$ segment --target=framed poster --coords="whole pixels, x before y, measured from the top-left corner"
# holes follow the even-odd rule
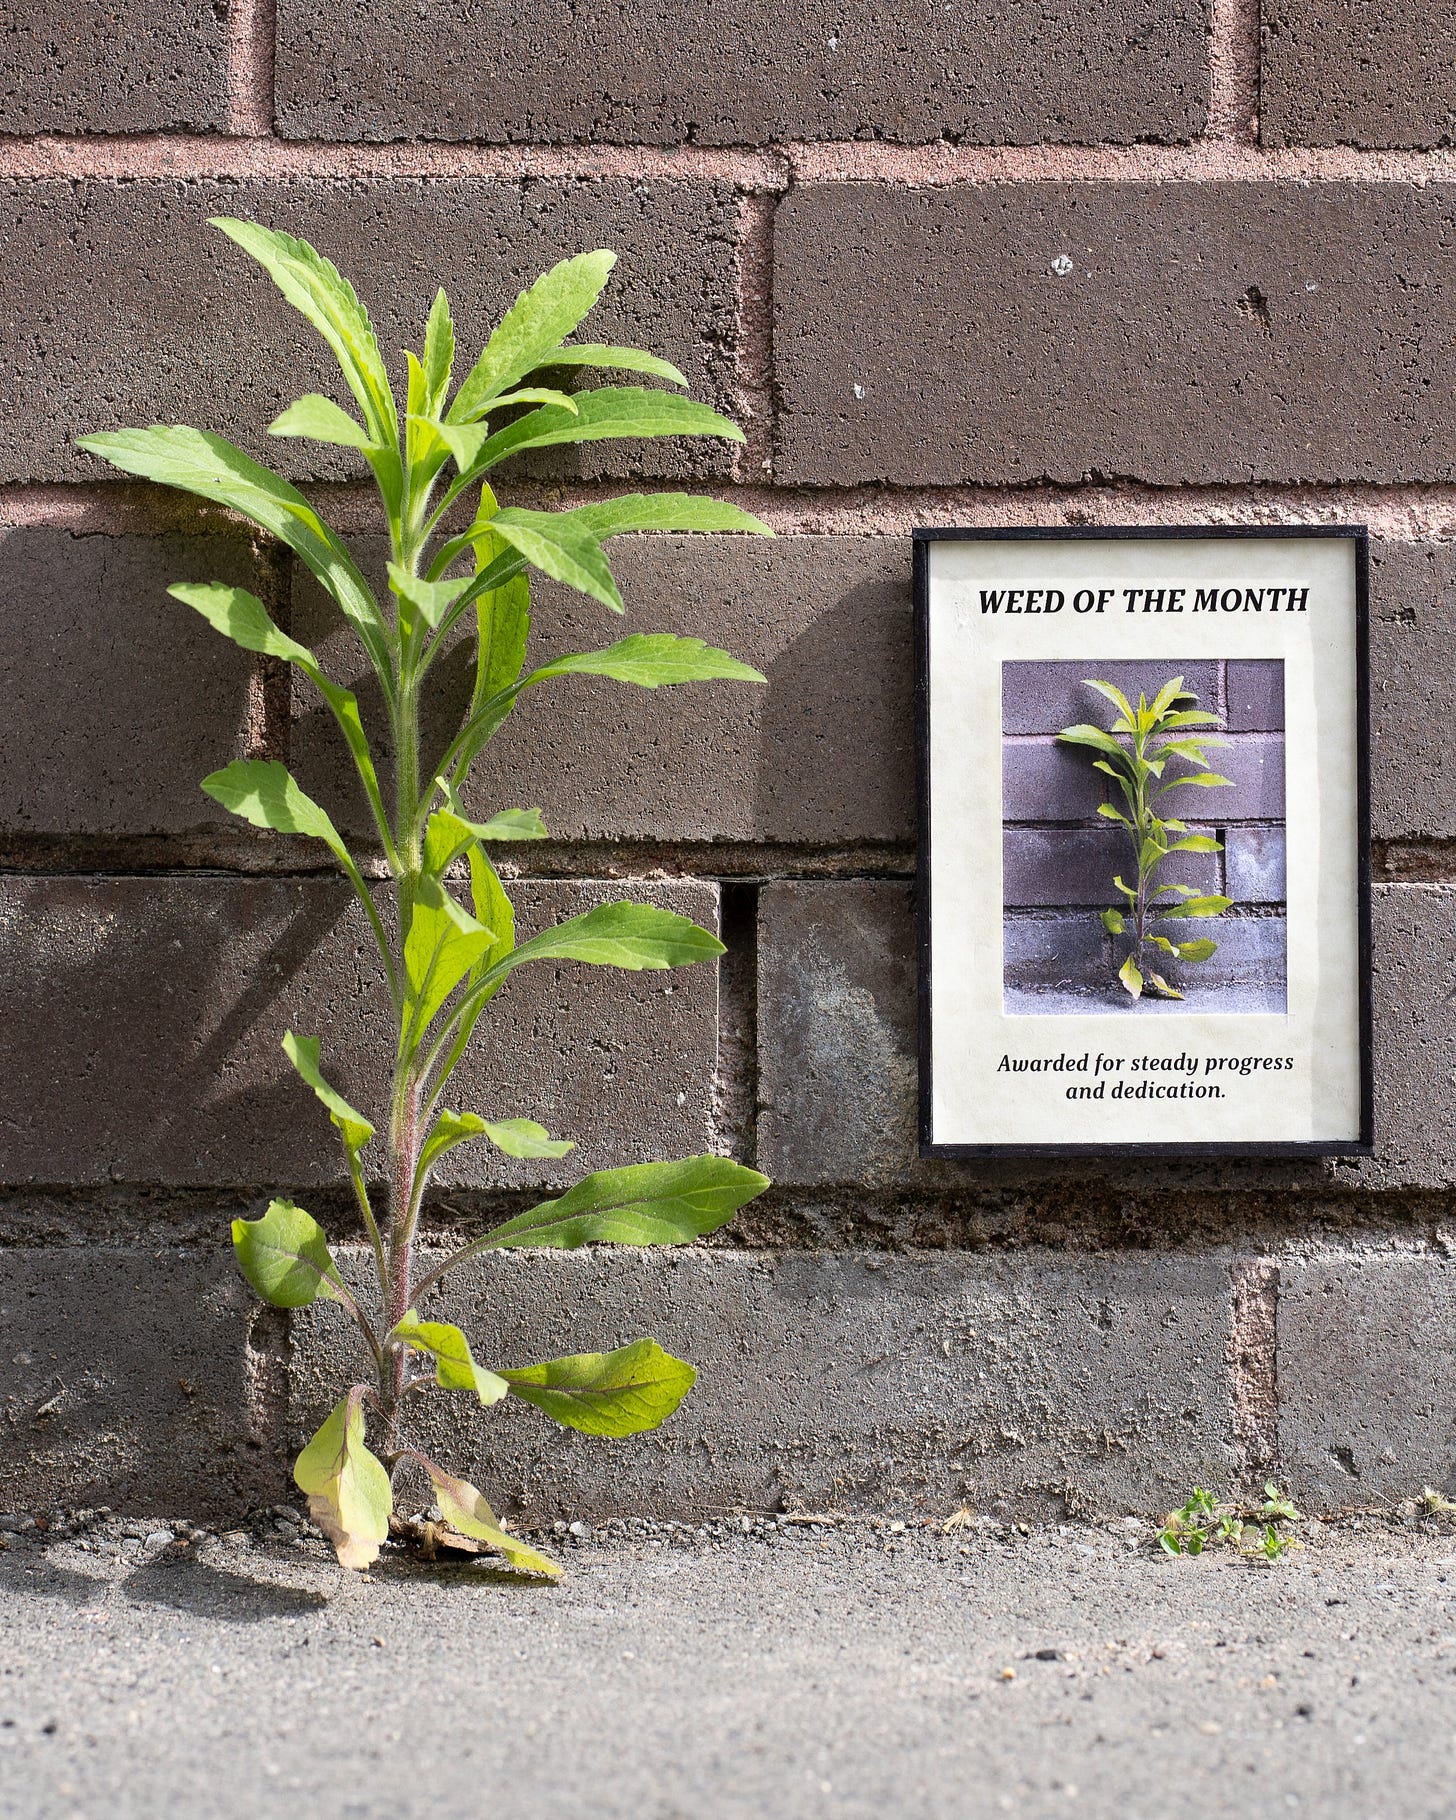
[[[920,1085],[922,1154],[958,1158],[998,1153],[1367,1154],[1371,1151],[1367,538],[1362,527],[997,530],[923,529],[914,533],[920,819]]]

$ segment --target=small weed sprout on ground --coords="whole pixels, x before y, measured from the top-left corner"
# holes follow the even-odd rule
[[[1273,1482],[1265,1482],[1263,1502],[1255,1508],[1221,1501],[1203,1489],[1195,1488],[1185,1504],[1168,1514],[1156,1538],[1160,1548],[1170,1556],[1199,1556],[1207,1549],[1226,1547],[1251,1560],[1276,1561],[1291,1549],[1302,1546],[1290,1532],[1303,1518],[1293,1503]]]
[[[358,414],[319,394],[298,399],[269,431],[358,452],[376,480],[389,535],[388,592],[377,596],[346,546],[295,487],[222,438],[193,428],[157,426],[84,436],[80,445],[123,471],[221,503],[288,547],[326,590],[369,661],[384,697],[392,780],[352,693],[337,684],[249,591],[220,584],[175,586],[170,592],[245,649],[293,666],[332,711],[358,774],[390,883],[377,890],[325,811],[278,761],[236,761],[204,780],[203,790],[252,825],[323,842],[353,889],[377,947],[393,1012],[392,1083],[378,1126],[331,1085],[319,1036],[287,1032],[283,1050],[335,1124],[379,1281],[377,1301],[346,1282],[315,1219],[287,1199],[232,1227],[238,1265],[257,1293],[278,1308],[299,1309],[321,1298],[339,1304],[359,1327],[370,1375],[349,1386],[296,1461],[295,1480],[346,1567],[367,1568],[390,1530],[396,1477],[407,1467],[428,1480],[447,1534],[499,1552],[514,1568],[554,1577],[560,1567],[504,1530],[481,1493],[411,1446],[407,1416],[421,1395],[442,1389],[491,1405],[511,1396],[588,1435],[619,1436],[656,1428],[680,1403],[696,1373],[645,1336],[610,1351],[524,1364],[480,1363],[463,1331],[422,1311],[446,1273],[505,1247],[684,1244],[718,1227],[769,1184],[762,1175],[716,1155],[602,1171],[467,1243],[421,1274],[414,1243],[431,1174],[455,1146],[483,1141],[511,1158],[561,1158],[574,1147],[514,1107],[453,1110],[445,1093],[486,1008],[519,966],[571,962],[636,970],[695,965],[724,952],[714,934],[662,909],[625,901],[604,905],[517,944],[513,908],[489,855],[496,844],[545,838],[539,810],[507,806],[477,821],[463,798],[470,767],[523,697],[577,675],[601,676],[648,689],[697,681],[763,682],[758,672],[692,637],[638,634],[525,669],[532,568],[622,612],[603,544],[627,531],[767,531],[733,505],[685,494],[630,495],[554,512],[498,506],[487,477],[508,457],[532,449],[625,436],[742,436],[710,408],[656,387],[609,385],[571,393],[558,389],[573,375],[611,369],[685,385],[673,367],[643,350],[569,340],[604,288],[615,256],[602,250],[565,260],[519,296],[457,387],[452,313],[442,290],[429,311],[421,353],[406,352],[402,412],[369,318],[348,282],[307,243],[246,221],[214,223],[260,263],[335,352]],[[422,707],[441,701],[439,660],[457,637],[474,633],[474,691],[439,762],[422,769]]]
[[[1163,685],[1150,705],[1141,694],[1136,709],[1112,683],[1087,679],[1087,685],[1107,698],[1119,711],[1109,730],[1083,723],[1062,729],[1058,739],[1095,750],[1094,768],[1114,780],[1120,801],[1103,801],[1097,814],[1122,826],[1129,840],[1131,885],[1120,874],[1111,881],[1125,903],[1102,911],[1099,918],[1118,949],[1125,937],[1131,946],[1117,970],[1117,979],[1134,1000],[1148,992],[1171,1000],[1185,997],[1156,968],[1167,964],[1148,950],[1158,950],[1183,964],[1210,959],[1218,944],[1208,938],[1178,939],[1151,930],[1154,921],[1173,922],[1214,917],[1231,907],[1227,896],[1200,893],[1190,886],[1158,881],[1159,871],[1171,853],[1216,853],[1222,846],[1213,836],[1192,832],[1182,820],[1161,813],[1160,800],[1175,789],[1227,787],[1232,781],[1211,770],[1204,747],[1229,743],[1221,737],[1198,729],[1222,726],[1222,716],[1194,707],[1197,698],[1177,675]],[[1176,758],[1193,764],[1194,771],[1165,779],[1165,767]]]

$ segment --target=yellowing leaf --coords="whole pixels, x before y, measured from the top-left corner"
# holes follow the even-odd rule
[[[431,1480],[444,1523],[464,1535],[486,1543],[502,1555],[513,1568],[552,1579],[559,1579],[563,1571],[560,1565],[504,1531],[482,1494],[469,1482],[453,1478],[422,1455],[414,1454],[414,1458],[424,1467]]]
[[[309,1516],[332,1542],[341,1565],[355,1569],[367,1568],[377,1557],[387,1534],[393,1496],[388,1472],[366,1447],[362,1386],[355,1386],[338,1404],[298,1457],[294,1470],[295,1483],[308,1497]]]

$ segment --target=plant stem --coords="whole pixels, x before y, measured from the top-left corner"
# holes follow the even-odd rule
[[[387,1332],[403,1320],[411,1305],[412,1250],[414,1233],[413,1190],[420,1143],[418,1083],[406,1075],[397,1081],[390,1131],[392,1177],[390,1191],[390,1232],[387,1281],[382,1285],[386,1306]],[[391,1440],[397,1438],[400,1402],[404,1389],[406,1351],[397,1343],[387,1348],[381,1371],[381,1395]]]

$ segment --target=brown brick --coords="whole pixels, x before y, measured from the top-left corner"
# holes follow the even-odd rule
[[[775,265],[778,479],[806,483],[1070,483],[1112,474],[1154,483],[1449,480],[1456,474],[1456,422],[1428,405],[1456,387],[1456,347],[1449,333],[1446,246],[1456,229],[1456,189],[1449,185],[1033,182],[919,189],[856,182],[796,189],[777,208]],[[1063,254],[1075,262],[1065,277],[1053,268]]]
[[[1117,896],[1112,880],[1131,868],[1131,845],[1124,831],[1105,825],[1098,827],[1062,829],[1003,828],[1003,902],[1013,906],[1103,905]],[[1218,855],[1198,852],[1172,855],[1157,876],[1169,883],[1182,883],[1204,892],[1216,890],[1222,878]]]
[[[1367,147],[1445,147],[1456,137],[1456,7],[1451,0],[1284,0],[1263,0],[1259,106],[1260,137],[1266,144],[1353,145]]]
[[[1416,1495],[1427,1483],[1449,1493],[1456,1482],[1456,1377],[1449,1338],[1456,1313],[1456,1268],[1450,1259],[1424,1252],[1396,1254],[1332,1255],[1290,1261],[1279,1266],[1277,1345],[1279,1393],[1278,1437],[1280,1462],[1297,1501],[1321,1508],[1384,1503]]]
[[[230,538],[78,536],[42,527],[0,530],[0,670],[6,678],[5,712],[13,735],[0,742],[0,831],[30,834],[173,834],[239,826],[200,791],[199,779],[244,752],[248,730],[250,659],[164,591],[175,580],[219,580],[268,590],[244,542]]]
[[[456,309],[463,372],[505,307],[549,263],[594,246],[612,247],[622,256],[606,296],[589,318],[589,338],[645,345],[674,361],[689,377],[694,395],[723,403],[731,367],[735,201],[725,185],[612,180],[523,183],[474,179],[222,181],[178,180],[44,181],[0,185],[0,319],[17,325],[1,363],[5,428],[0,433],[0,479],[97,477],[107,470],[69,445],[80,432],[127,424],[183,421],[221,432],[293,475],[364,475],[363,463],[296,441],[268,443],[264,428],[289,400],[311,389],[351,402],[328,349],[241,250],[206,224],[209,215],[242,215],[304,236],[339,263],[370,307],[392,369],[401,345],[419,346],[430,298],[443,283]],[[726,472],[731,444],[598,443],[553,465],[561,475]]]
[[[513,1367],[564,1353],[611,1348],[646,1332],[700,1369],[685,1404],[658,1431],[612,1442],[567,1431],[514,1399],[485,1411],[464,1396],[431,1396],[413,1405],[420,1444],[449,1470],[466,1473],[498,1507],[542,1521],[559,1515],[703,1517],[737,1509],[889,1510],[942,1517],[960,1502],[1004,1514],[1049,1515],[1075,1510],[1162,1512],[1191,1483],[1227,1483],[1234,1466],[1230,1399],[1216,1366],[1227,1354],[1232,1313],[1228,1262],[1218,1254],[1069,1258],[1035,1250],[998,1258],[957,1251],[918,1255],[595,1250],[569,1254],[499,1253],[446,1279],[439,1312],[465,1328],[483,1362]],[[293,1346],[292,1444],[303,1443],[360,1364],[355,1338],[339,1310],[318,1305],[296,1323]]]
[[[1027,21],[982,0],[951,9],[810,0],[807,6],[763,8],[745,0],[728,0],[694,22],[666,0],[630,8],[615,0],[575,13],[538,0],[511,7],[498,0],[429,17],[401,0],[335,0],[323,6],[285,0],[279,6],[278,115],[281,131],[296,137],[731,145],[828,138],[1003,143],[1185,140],[1198,133],[1207,114],[1206,8],[1195,0],[1125,0],[1091,11],[1057,0],[1037,10],[1034,57],[1027,54]]]
[[[281,1332],[280,1318],[255,1303],[228,1256],[170,1252],[154,1246],[135,1251],[72,1247],[0,1249],[0,1357],[5,1360],[0,1438],[0,1479],[8,1510],[107,1504],[117,1511],[151,1515],[234,1518],[278,1495],[286,1469],[252,1403],[257,1382],[267,1374],[268,1335]]]
[[[628,608],[625,624],[582,596],[538,579],[534,584],[532,662],[564,651],[602,646],[630,631],[674,631],[703,638],[761,669],[768,686],[720,683],[648,691],[599,679],[575,678],[547,686],[524,699],[475,771],[470,797],[482,811],[509,803],[539,805],[557,837],[791,842],[904,841],[914,838],[913,723],[908,548],[902,541],[847,538],[654,537],[614,540],[609,553]],[[332,718],[299,685],[291,751],[299,780],[357,828],[367,814]],[[311,577],[299,575],[293,627],[341,677],[357,676],[357,648]],[[442,662],[449,700],[462,709],[470,680],[465,664]],[[384,721],[377,694],[366,687],[360,701],[372,738]],[[371,540],[366,553],[376,574],[384,558],[381,540]]]
[[[1456,758],[1449,737],[1451,651],[1456,640],[1456,549],[1448,545],[1377,543],[1372,546],[1371,671],[1372,829],[1378,839],[1445,839],[1456,836]]]
[[[7,12],[0,42],[0,132],[19,135],[38,133],[121,133],[173,129],[219,129],[225,125],[228,98],[226,28],[227,8],[181,0],[28,0]]]
[[[277,1045],[287,1027],[322,1037],[325,1072],[378,1124],[393,1047],[379,970],[361,914],[340,885],[294,879],[11,879],[0,885],[0,975],[6,979],[7,1016],[0,1023],[0,1077],[9,1083],[0,1141],[0,1180],[13,1183],[315,1184],[337,1180],[336,1141],[325,1114],[295,1080]],[[702,1151],[709,1141],[717,992],[713,966],[644,974],[544,963],[514,976],[488,1011],[447,1103],[497,1116],[532,1116],[581,1147],[562,1165],[496,1162],[486,1145],[464,1145],[448,1159],[441,1184],[474,1187],[569,1179],[596,1166]],[[715,924],[717,892],[708,885],[629,883],[604,887],[573,882],[513,886],[521,935],[606,901],[631,895]]]

